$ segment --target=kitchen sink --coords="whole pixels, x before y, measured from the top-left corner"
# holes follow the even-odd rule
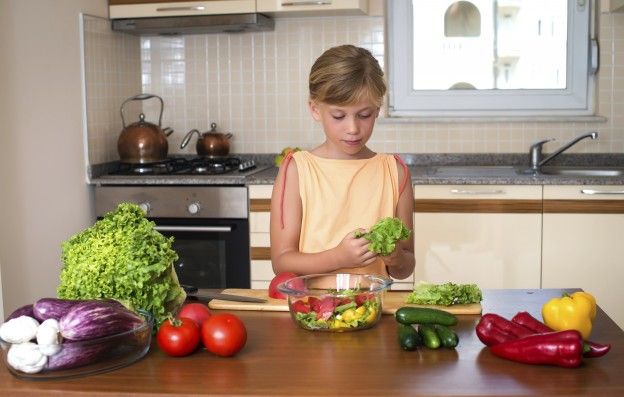
[[[553,175],[568,176],[572,177],[576,176],[583,177],[618,177],[624,175],[624,168],[612,167],[576,167],[554,166],[541,167],[541,174],[548,175]]]
[[[524,175],[574,177],[620,177],[624,176],[624,167],[613,167],[589,166],[585,167],[579,166],[542,166],[540,173],[534,173],[534,171],[528,168],[511,166],[438,166],[433,171],[433,175],[442,177],[471,178],[502,177],[500,178],[513,177],[519,175]]]

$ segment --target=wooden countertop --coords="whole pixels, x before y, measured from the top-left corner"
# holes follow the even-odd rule
[[[248,340],[244,349],[234,358],[221,358],[201,350],[185,358],[168,358],[154,344],[146,357],[131,366],[107,373],[72,380],[35,382],[16,379],[4,368],[0,368],[0,395],[14,396],[49,395],[76,396],[143,395],[288,396],[409,396],[432,395],[444,396],[469,395],[555,395],[624,396],[624,332],[599,309],[591,340],[614,345],[606,357],[585,360],[582,367],[574,369],[527,365],[506,361],[493,356],[477,338],[474,331],[480,315],[463,315],[455,329],[461,340],[456,350],[423,348],[413,352],[402,351],[398,345],[395,319],[386,314],[375,328],[358,332],[335,334],[306,331],[295,326],[287,312],[236,312],[245,323],[248,331]],[[540,306],[551,297],[560,295],[563,290],[488,290],[484,292],[483,312],[494,312],[510,318],[517,312],[525,310],[540,318]]]

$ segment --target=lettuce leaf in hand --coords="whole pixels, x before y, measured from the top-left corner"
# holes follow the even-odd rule
[[[426,304],[445,305],[479,303],[482,299],[482,292],[476,284],[455,284],[451,282],[440,284],[434,284],[421,282],[415,286],[413,291],[407,296],[406,303],[421,304]]]
[[[396,244],[397,241],[406,239],[410,236],[411,232],[402,222],[399,218],[387,217],[380,220],[365,233],[359,232],[355,232],[355,237],[358,238],[362,237],[368,240],[370,243],[368,247],[370,251],[377,253],[383,256],[387,256],[395,250]]]
[[[131,309],[140,309],[150,312],[154,317],[157,326],[170,314],[177,312],[185,300],[186,295],[177,278],[173,265],[178,256],[172,248],[173,237],[168,238],[156,231],[154,222],[148,220],[138,205],[122,202],[115,211],[110,212],[92,226],[73,236],[62,244],[62,258],[63,266],[57,291],[58,297],[68,299],[86,299],[109,298],[118,300]]]

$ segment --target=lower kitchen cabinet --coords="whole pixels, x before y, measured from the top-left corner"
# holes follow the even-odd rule
[[[413,235],[415,242],[415,254],[416,258],[415,281],[469,283],[475,283],[482,288],[540,288],[541,268],[542,186],[470,185],[414,185],[415,206]]]
[[[249,207],[250,211],[249,220],[250,235],[251,277],[251,288],[256,289],[267,289],[274,275],[270,255],[270,204],[273,185],[248,185],[250,202]],[[413,287],[414,280],[413,275],[406,279],[400,280],[395,280],[390,289],[399,290],[411,290]]]
[[[598,303],[620,327],[624,328],[624,256],[624,186],[602,186],[544,186],[543,245],[543,288],[569,287],[579,287],[594,295]]]
[[[249,217],[251,270],[251,289],[267,289],[274,275],[270,258],[270,204],[273,185],[250,185],[248,188],[250,201],[249,205],[250,213]]]

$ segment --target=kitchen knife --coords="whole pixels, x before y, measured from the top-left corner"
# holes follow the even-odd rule
[[[206,292],[202,291],[202,292],[193,293],[188,296],[193,297],[207,299],[215,299],[231,301],[246,302],[264,303],[268,301],[266,299],[251,297],[229,294],[220,293],[214,292]]]
[[[209,291],[199,291],[197,287],[185,285],[182,286],[187,293],[189,298],[208,299],[215,299],[231,301],[246,302],[262,303],[266,303],[268,301],[266,299],[244,296],[239,295],[227,294],[217,292]]]

